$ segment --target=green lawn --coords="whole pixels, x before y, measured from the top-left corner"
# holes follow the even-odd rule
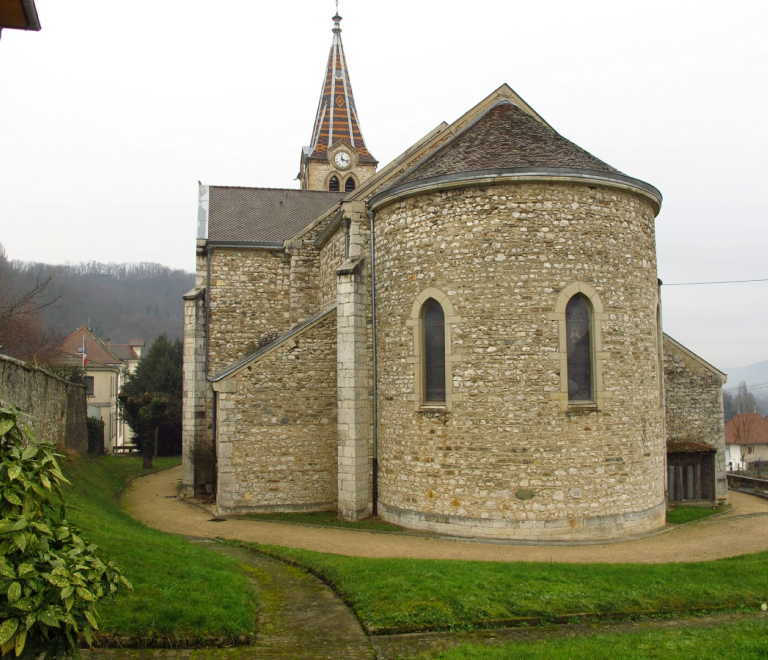
[[[261,513],[250,513],[236,516],[240,518],[262,521],[272,521],[337,527],[369,531],[377,531],[399,533],[405,531],[401,527],[376,519],[368,519],[352,522],[338,519],[336,511],[327,511],[327,512]]]
[[[468,645],[444,652],[418,656],[420,660],[646,660],[654,659],[681,660],[727,658],[731,660],[755,660],[768,658],[768,623],[763,621],[727,625],[709,629],[686,628],[619,635],[598,635],[580,638],[500,645],[495,647]]]
[[[721,507],[707,507],[685,506],[683,505],[672,508],[667,511],[667,524],[682,524],[702,519],[727,510]]]
[[[380,632],[401,632],[436,629],[448,629],[577,621],[575,615],[586,614],[595,619],[629,619],[654,614],[672,614],[755,608],[768,600],[768,552],[718,561],[681,564],[604,564],[514,563],[445,560],[385,559],[350,557],[254,544],[255,548],[310,570],[331,585],[355,611],[368,630]]]
[[[134,475],[143,474],[140,457],[106,456],[97,459],[85,458],[62,459],[63,470],[74,486],[65,488],[68,518],[82,529],[86,538],[100,546],[111,560],[119,565],[136,590],[99,603],[103,639],[128,638],[131,645],[142,644],[165,646],[205,644],[223,638],[230,642],[249,638],[255,631],[256,611],[254,591],[245,575],[234,560],[191,544],[182,539],[145,527],[119,508],[117,498],[121,490]],[[157,469],[179,463],[178,459],[161,459],[154,462]]]

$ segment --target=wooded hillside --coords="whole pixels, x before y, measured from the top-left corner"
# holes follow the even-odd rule
[[[183,306],[182,295],[194,286],[194,274],[153,263],[122,264],[90,262],[71,265],[53,265],[7,260],[3,265],[0,284],[6,296],[19,295],[34,288],[41,281],[51,278],[44,292],[45,298],[56,301],[40,310],[43,327],[63,336],[69,335],[81,325],[90,325],[98,336],[123,344],[132,338],[144,338],[148,347],[163,331],[172,339],[183,337]]]

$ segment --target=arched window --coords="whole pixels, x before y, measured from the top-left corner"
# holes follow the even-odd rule
[[[354,178],[351,175],[345,182],[345,190],[346,192],[350,192],[354,191],[356,187],[356,183]]]
[[[330,178],[328,186],[329,191],[338,192],[340,191],[340,183],[338,177],[334,175]]]
[[[422,311],[423,327],[423,345],[424,403],[446,403],[446,391],[445,328],[445,316],[442,306],[435,299],[431,298],[424,303]]]
[[[593,401],[593,383],[591,321],[592,313],[591,306],[587,298],[581,294],[577,294],[570,299],[566,307],[567,366],[568,382],[568,401]]]

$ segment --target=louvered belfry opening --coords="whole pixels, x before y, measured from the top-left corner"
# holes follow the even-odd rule
[[[334,175],[330,178],[329,183],[329,191],[334,192],[340,192],[340,183],[338,177]]]
[[[346,192],[350,192],[354,191],[356,187],[356,183],[353,177],[350,176],[346,181],[345,184],[345,190]]]

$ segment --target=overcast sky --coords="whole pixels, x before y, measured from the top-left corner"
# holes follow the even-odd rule
[[[255,0],[137,0],[133,2],[35,0],[43,29],[38,33],[4,30],[0,42],[0,239],[11,258],[56,263],[87,261],[150,261],[193,270],[198,183],[295,188],[301,147],[309,142],[332,32],[333,0],[296,0],[268,3]],[[763,1],[653,0],[633,4],[599,0],[534,2],[504,0],[380,2],[341,0],[343,39],[366,145],[383,165],[443,120],[451,122],[503,83],[508,83],[561,134],[624,172],[657,186],[665,197],[656,225],[660,277],[668,283],[768,278],[768,127],[768,3]],[[721,369],[768,359],[768,282],[663,288],[664,330]]]

